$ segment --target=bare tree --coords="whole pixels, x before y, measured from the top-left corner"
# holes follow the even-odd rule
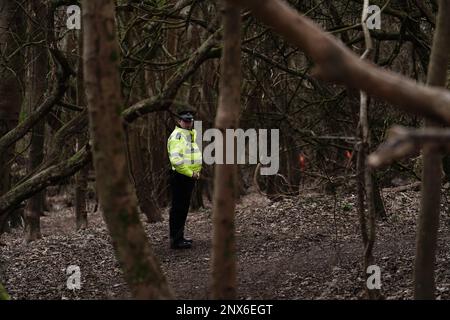
[[[441,197],[442,165],[442,155],[432,143],[423,146],[423,163],[421,197],[421,206],[417,224],[416,249],[416,255],[414,273],[414,295],[415,299],[435,299],[435,282],[434,275],[436,256],[437,238],[438,234]],[[450,56],[450,21],[448,18],[450,14],[450,2],[443,0],[439,0],[439,10],[430,61],[428,71],[427,84],[431,86],[438,86],[445,87],[447,79],[447,68]],[[437,124],[429,120],[424,123],[428,128]]]
[[[85,166],[82,170],[75,175],[75,211],[76,229],[78,230],[86,228],[88,224],[87,207],[87,192],[88,184],[89,166]],[[83,60],[82,56],[83,52],[83,42],[82,29],[78,35],[78,50],[79,54],[77,76],[77,90],[76,105],[86,107],[85,86],[84,88]],[[85,132],[80,134],[77,140],[77,148],[80,148],[88,143],[88,133]]]
[[[360,91],[360,108],[359,135],[361,140],[357,158],[358,194],[358,207],[364,250],[364,274],[368,277],[366,270],[374,262],[373,249],[375,242],[376,229],[375,216],[375,205],[372,169],[367,164],[367,158],[371,143],[369,120],[368,114],[369,104],[367,93]],[[360,59],[370,59],[372,56],[373,44],[367,24],[369,1],[365,0],[364,2],[361,22],[364,34],[365,42],[365,51]],[[380,298],[380,292],[377,290],[370,290],[366,285],[366,293],[370,299],[376,299]],[[367,218],[365,213],[364,196],[365,195],[367,207]]]
[[[29,52],[30,66],[27,96],[31,111],[42,103],[47,86],[46,79],[48,68],[48,52],[44,45],[31,47]],[[25,210],[25,235],[26,241],[32,241],[41,238],[40,223],[40,218],[43,213],[44,205],[44,193],[42,192],[35,195],[28,200]],[[43,160],[44,156],[45,126],[45,119],[41,119],[32,129],[29,153],[29,158],[28,169],[30,173],[37,169]],[[37,18],[36,21],[45,21],[47,14],[47,9],[45,4],[40,1],[32,1],[30,5]],[[30,23],[29,28],[29,32],[35,37],[36,41],[41,41],[45,40],[45,33],[43,28],[35,23]]]
[[[173,297],[164,275],[149,243],[138,215],[136,196],[127,175],[127,162],[121,116],[123,105],[118,68],[119,56],[115,20],[115,6],[113,0],[100,0],[96,1],[84,0],[83,5],[84,30],[83,34],[84,44],[83,54],[84,58],[84,75],[90,122],[91,135],[93,142],[93,156],[96,175],[97,190],[104,217],[113,242],[117,258],[123,269],[125,278],[135,298],[144,299],[165,299]]]
[[[233,164],[216,164],[214,180],[213,211],[213,237],[212,260],[212,296],[216,299],[236,299],[236,263],[235,240],[235,205],[238,189],[236,158]],[[240,9],[229,1],[223,1],[224,46],[221,67],[220,89],[219,102],[215,125],[222,133],[225,138],[226,129],[237,129],[239,121],[240,101],[241,66],[241,24]],[[224,155],[226,154],[227,144],[235,143],[224,138]]]

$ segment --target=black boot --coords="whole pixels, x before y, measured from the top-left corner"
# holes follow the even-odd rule
[[[185,241],[184,239],[180,239],[182,240],[175,241],[171,240],[170,247],[172,249],[188,249],[192,247],[192,242]]]

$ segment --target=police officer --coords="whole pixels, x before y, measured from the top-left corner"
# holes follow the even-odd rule
[[[196,132],[193,128],[194,118],[194,113],[190,110],[182,110],[177,113],[176,118],[177,125],[168,139],[167,147],[171,166],[171,173],[170,182],[172,194],[172,201],[169,219],[170,239],[170,247],[173,249],[187,249],[192,247],[192,240],[184,238],[184,232],[185,224],[189,209],[191,196],[195,183],[200,177],[200,173],[202,165],[202,156],[199,148],[196,142]]]

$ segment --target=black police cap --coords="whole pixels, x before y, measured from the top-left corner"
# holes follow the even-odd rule
[[[178,117],[183,120],[192,121],[194,118],[194,113],[191,111],[182,111],[178,113]]]

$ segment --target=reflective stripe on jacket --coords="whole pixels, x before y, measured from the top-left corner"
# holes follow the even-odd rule
[[[172,170],[175,170],[179,173],[192,178],[193,172],[200,172],[202,165],[202,154],[196,142],[196,129],[191,130],[183,129],[177,126],[168,138],[167,147]]]

